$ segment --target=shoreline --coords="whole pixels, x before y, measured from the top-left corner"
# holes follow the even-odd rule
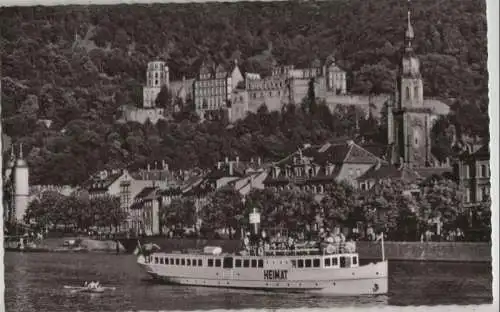
[[[385,259],[394,262],[405,261],[418,262],[492,263],[491,243],[479,242],[404,242],[384,241]],[[23,251],[13,247],[4,247],[4,252],[51,253],[117,253],[115,241],[107,240],[103,241],[88,239],[82,239],[82,243],[77,248],[62,247],[63,239],[51,239],[50,243],[41,245],[37,247],[25,247]],[[232,240],[182,239],[159,237],[144,237],[139,239],[142,244],[152,243],[160,246],[161,250],[168,252],[178,250],[199,249],[208,245],[222,247],[225,252],[234,252],[239,250],[240,240]],[[381,246],[379,242],[357,241],[357,251],[362,261],[376,261],[381,260]],[[137,238],[119,239],[119,254],[132,254],[137,246]]]

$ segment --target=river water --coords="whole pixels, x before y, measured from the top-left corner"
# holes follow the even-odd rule
[[[7,252],[4,257],[6,290],[5,295],[6,311],[99,311],[229,309],[258,308],[297,308],[301,307],[326,308],[354,306],[392,305],[481,304],[488,304],[492,302],[491,265],[486,263],[393,262],[389,264],[389,294],[385,296],[369,297],[333,297],[304,294],[273,293],[261,291],[248,291],[195,287],[162,285],[151,283],[135,263],[135,257],[131,255],[95,254],[15,253]],[[64,285],[80,286],[86,280],[99,280],[102,285],[118,287],[115,291],[103,294],[72,294],[64,289]]]

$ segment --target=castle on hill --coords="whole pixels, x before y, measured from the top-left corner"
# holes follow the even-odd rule
[[[121,121],[132,121],[144,123],[149,119],[153,124],[162,119],[169,119],[174,112],[182,110],[188,99],[193,101],[192,107],[202,120],[218,118],[222,111],[232,123],[243,118],[250,112],[255,113],[263,104],[271,111],[279,111],[288,104],[300,104],[312,86],[317,99],[324,102],[332,112],[339,106],[353,106],[364,112],[367,118],[370,114],[377,118],[389,110],[389,106],[394,100],[395,94],[362,95],[349,93],[347,89],[347,73],[332,55],[323,60],[315,59],[306,68],[297,68],[293,65],[280,65],[275,62],[271,74],[264,77],[257,73],[242,72],[236,59],[230,64],[217,64],[208,57],[202,62],[195,77],[187,79],[183,76],[182,80],[170,80],[170,70],[165,61],[155,61],[147,63],[146,83],[143,89],[143,100],[142,107],[122,107]],[[404,91],[403,97],[409,95],[409,100],[419,102],[416,106],[428,110],[430,115],[430,123],[440,115],[447,115],[450,110],[449,106],[440,100],[424,97],[423,85],[412,85],[410,91]],[[413,55],[402,66],[405,70],[405,75],[419,75],[421,84],[419,62],[412,47],[405,53]],[[168,89],[172,96],[172,102],[159,108],[156,99],[164,87]],[[408,24],[408,35],[414,36],[413,29]],[[417,74],[408,72],[417,70]],[[419,98],[412,98],[415,93]]]

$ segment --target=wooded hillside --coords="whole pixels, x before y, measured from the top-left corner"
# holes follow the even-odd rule
[[[122,104],[141,105],[146,62],[158,58],[168,61],[172,79],[195,76],[200,59],[208,55],[220,63],[238,59],[244,70],[267,72],[273,60],[304,67],[315,58],[324,58],[332,52],[349,73],[348,88],[355,93],[373,93],[392,92],[403,40],[406,21],[406,0],[353,1],[234,3],[41,7],[0,8],[2,63],[2,123],[5,131],[17,142],[24,142],[30,152],[28,160],[32,168],[31,183],[76,184],[87,178],[88,173],[110,166],[152,159],[167,159],[173,167],[205,166],[229,153],[249,157],[259,154],[269,159],[285,153],[300,143],[348,134],[348,125],[340,125],[342,118],[334,118],[337,125],[313,122],[314,116],[302,116],[303,123],[271,114],[260,114],[283,124],[271,129],[272,122],[253,117],[236,125],[237,132],[225,130],[225,125],[211,123],[200,125],[188,122],[153,125],[114,125],[117,108]],[[415,46],[421,60],[426,96],[452,99],[454,115],[449,118],[463,133],[488,135],[488,89],[485,2],[473,0],[414,0],[412,18],[416,39]],[[35,122],[40,119],[54,120],[49,131]]]

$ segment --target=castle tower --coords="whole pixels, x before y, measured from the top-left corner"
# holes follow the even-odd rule
[[[20,147],[19,157],[16,162],[14,170],[14,210],[12,215],[15,216],[17,222],[23,222],[24,215],[28,206],[29,200],[29,169],[27,163],[23,158],[22,143]]]
[[[396,164],[408,166],[428,166],[430,163],[431,152],[430,151],[430,110],[424,106],[423,93],[423,83],[420,71],[420,63],[413,49],[414,31],[411,22],[411,12],[408,8],[407,19],[407,25],[405,33],[405,44],[398,77],[394,101],[388,108],[393,110],[389,115],[388,136],[389,144],[393,144],[393,154],[392,161]]]
[[[161,61],[154,61],[148,63],[147,68],[146,86],[144,86],[143,91],[143,108],[154,108],[157,95],[159,94],[162,87],[165,86],[169,87],[169,69],[165,62]]]

